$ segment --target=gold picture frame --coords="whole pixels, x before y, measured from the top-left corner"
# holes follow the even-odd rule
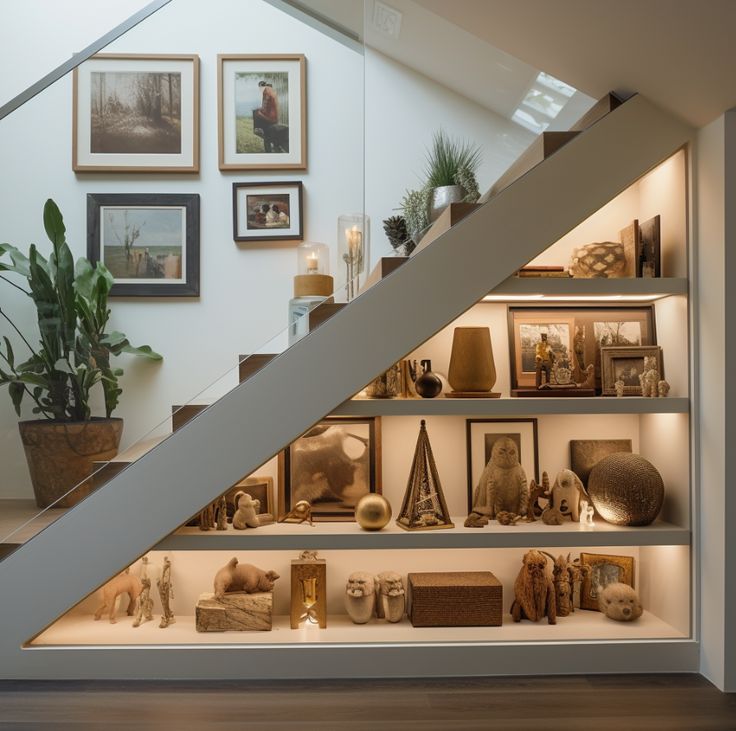
[[[601,348],[601,368],[602,396],[616,396],[615,384],[619,377],[624,381],[623,396],[642,396],[642,390],[638,377],[643,371],[644,357],[655,357],[660,378],[664,379],[664,373],[662,349],[660,346],[614,346]]]
[[[600,611],[598,595],[600,589],[611,583],[619,582],[634,588],[634,556],[628,556],[596,554],[581,552],[580,557],[581,566],[587,566],[590,570],[584,572],[580,598],[580,605],[582,609]]]

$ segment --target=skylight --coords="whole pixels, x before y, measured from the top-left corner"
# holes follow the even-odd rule
[[[575,88],[544,72],[540,72],[523,100],[512,116],[512,120],[536,134],[541,134],[549,125],[576,92]]]

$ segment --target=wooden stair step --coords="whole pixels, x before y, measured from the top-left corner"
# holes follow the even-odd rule
[[[434,222],[424,235],[419,243],[411,254],[413,256],[419,251],[423,249],[450,229],[461,220],[481,206],[479,203],[451,203],[440,215]]]
[[[624,103],[624,99],[612,92],[610,92],[603,97],[571,127],[571,131],[583,131]]]
[[[211,404],[187,404],[185,405],[172,405],[172,431],[175,432],[191,419],[209,406]]]
[[[242,354],[238,356],[239,370],[239,383],[241,383],[260,370],[278,354],[256,354],[244,355]]]

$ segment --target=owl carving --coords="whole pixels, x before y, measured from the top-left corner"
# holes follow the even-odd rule
[[[516,443],[510,437],[502,437],[494,443],[489,461],[482,473],[478,484],[475,489],[473,501],[473,511],[494,519],[499,512],[505,511],[519,515],[526,515],[529,501],[529,488],[525,472],[519,461],[519,455]]]

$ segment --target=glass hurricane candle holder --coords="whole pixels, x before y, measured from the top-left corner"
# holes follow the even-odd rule
[[[334,287],[334,280],[329,274],[329,248],[326,244],[311,242],[305,242],[297,247],[297,274],[294,278],[294,296],[289,302],[289,333],[288,340],[291,345],[309,332],[309,312],[323,302],[332,295]]]
[[[370,218],[364,214],[346,214],[340,216],[338,220],[338,262],[344,263],[346,276],[346,297],[349,302],[359,293],[363,274],[366,272],[369,260]]]
[[[309,242],[304,242],[297,247],[297,256],[298,262],[297,271],[298,275],[329,275],[329,247],[323,243]]]

